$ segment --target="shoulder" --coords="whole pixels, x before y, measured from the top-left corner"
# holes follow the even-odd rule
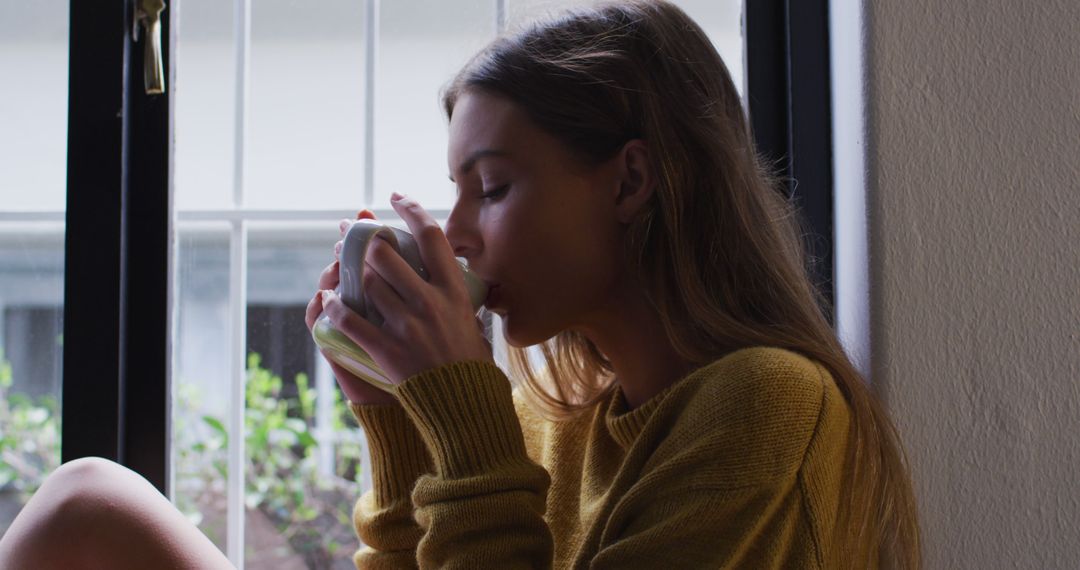
[[[825,409],[826,395],[836,390],[833,380],[822,365],[795,352],[772,347],[754,347],[736,351],[690,374],[662,406],[671,419],[669,437],[665,438],[672,448],[692,449],[700,457],[700,468],[717,471],[716,480],[726,486],[752,485],[768,480],[790,476],[799,469]]]
[[[744,414],[773,413],[780,407],[786,413],[816,413],[821,407],[821,402],[826,386],[832,383],[832,379],[821,364],[793,351],[771,347],[753,347],[735,351],[691,374],[699,391],[716,396],[722,396],[735,407],[742,409]]]

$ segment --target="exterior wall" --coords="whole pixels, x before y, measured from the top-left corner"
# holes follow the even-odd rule
[[[1080,10],[1076,0],[950,2],[910,0],[864,3],[869,148],[868,161],[872,353],[874,386],[883,394],[906,442],[917,483],[927,568],[1075,568],[1080,561],[1080,298]]]

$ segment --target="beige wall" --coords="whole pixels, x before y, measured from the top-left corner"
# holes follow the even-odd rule
[[[865,3],[866,45],[872,364],[874,382],[884,395],[906,441],[916,478],[928,568],[1080,568],[1080,41],[1080,4],[1077,0],[997,1],[894,0]]]

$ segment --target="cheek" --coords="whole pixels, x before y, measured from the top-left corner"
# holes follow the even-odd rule
[[[519,324],[524,327],[527,323],[538,328],[534,333],[547,338],[562,328],[579,323],[583,315],[596,309],[611,293],[616,285],[618,273],[609,244],[591,231],[578,236],[556,233],[537,235],[534,240],[522,240],[514,255],[521,255],[514,262],[516,293],[511,313],[521,317]]]

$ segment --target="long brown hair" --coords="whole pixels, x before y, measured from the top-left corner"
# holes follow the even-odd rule
[[[598,163],[611,158],[629,139],[646,140],[658,181],[652,200],[626,230],[626,258],[657,312],[673,345],[683,358],[702,366],[735,349],[762,345],[790,349],[825,365],[848,402],[852,418],[842,503],[834,553],[838,565],[863,568],[879,564],[916,569],[920,561],[916,506],[902,446],[894,426],[844,352],[822,310],[825,304],[809,275],[800,218],[767,164],[758,156],[739,95],[722,60],[700,27],[678,8],[664,1],[624,1],[570,11],[501,37],[477,54],[444,90],[443,103],[448,117],[461,93],[474,88],[501,95],[518,104],[536,125],[559,138],[587,161]],[[526,349],[510,347],[511,368],[533,403],[551,418],[566,418],[591,407],[615,389],[612,364],[586,336],[567,330],[540,345],[546,365],[544,374],[534,369]]]

